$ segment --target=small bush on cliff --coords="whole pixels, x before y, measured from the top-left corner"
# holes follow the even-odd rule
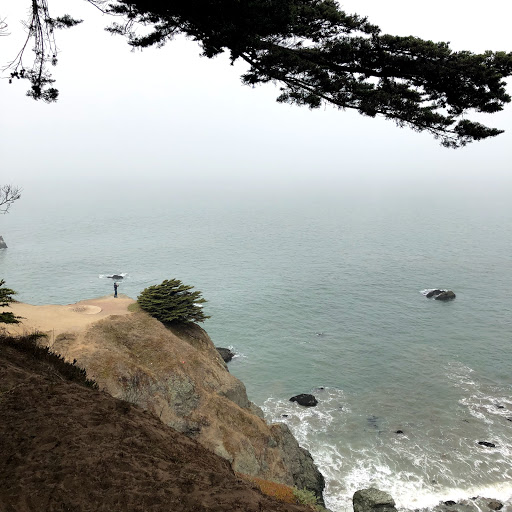
[[[137,300],[140,308],[163,323],[171,323],[177,321],[184,321],[201,322],[210,317],[205,315],[202,309],[202,303],[207,301],[201,297],[201,291],[190,292],[193,287],[185,285],[180,281],[176,279],[163,281],[160,285],[154,285],[149,287],[142,291]]]
[[[316,512],[326,512],[325,508],[318,504],[318,499],[313,492],[305,489],[299,489],[295,487],[293,489],[293,495],[296,503],[308,506]]]
[[[5,282],[2,278],[0,281],[0,308],[8,307],[11,302],[16,302],[13,297],[16,293],[15,291],[4,287]],[[13,324],[19,323],[19,318],[21,317],[16,316],[11,312],[0,311],[0,323]]]

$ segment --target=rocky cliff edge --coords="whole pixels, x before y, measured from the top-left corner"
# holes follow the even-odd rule
[[[5,512],[226,512],[309,512],[308,507],[278,501],[261,493],[256,487],[234,473],[227,461],[206,449],[194,440],[166,426],[152,414],[125,401],[116,399],[105,392],[88,388],[82,371],[30,343],[20,343],[20,339],[7,338],[0,332],[0,483],[0,511]]]
[[[209,450],[229,461],[234,471],[313,491],[322,502],[324,480],[308,451],[300,447],[286,425],[280,424],[267,425],[259,408],[248,400],[245,387],[242,382],[231,375],[206,332],[195,324],[179,324],[169,328],[141,311],[129,315],[108,317],[92,324],[82,331],[58,334],[51,349],[85,368],[89,377],[95,380],[100,387],[115,397],[134,403],[156,415],[165,424],[195,440]]]

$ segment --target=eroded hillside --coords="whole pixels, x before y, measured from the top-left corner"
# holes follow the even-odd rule
[[[324,482],[309,453],[300,447],[286,425],[282,424],[267,425],[260,409],[249,401],[243,383],[230,374],[206,332],[194,324],[181,324],[170,329],[143,312],[128,315],[110,316],[92,324],[82,331],[61,334],[54,340],[53,349],[71,361],[75,359],[100,386],[114,396],[132,402],[153,413],[164,423],[196,440],[209,450],[229,461],[235,471],[288,485],[311,490],[321,498]]]
[[[44,360],[35,359],[33,353],[12,348],[2,342],[0,346],[0,482],[0,510],[7,512],[73,511],[78,512],[124,511],[167,512],[214,512],[237,511],[297,512],[310,510],[302,506],[282,503],[262,494],[258,490],[236,476],[228,461],[207,450],[197,442],[167,426],[151,413],[100,391],[69,381],[55,366]]]

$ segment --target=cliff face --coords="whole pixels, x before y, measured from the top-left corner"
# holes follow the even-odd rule
[[[51,348],[71,360],[75,359],[100,386],[114,396],[136,404],[152,412],[166,424],[196,440],[209,450],[229,461],[233,469],[238,472],[310,490],[321,498],[324,482],[309,453],[300,447],[286,425],[282,424],[267,425],[259,408],[248,400],[244,384],[231,375],[206,332],[195,324],[180,325],[169,329],[143,312],[125,316],[113,316],[95,323],[82,333],[59,335]]]
[[[119,511],[142,512],[237,512],[309,512],[307,507],[279,502],[265,495],[235,474],[227,461],[217,456],[192,439],[166,426],[151,414],[105,393],[68,381],[69,376],[47,360],[34,358],[34,349],[23,351],[5,344],[0,334],[0,483],[0,510],[4,512],[104,512]]]

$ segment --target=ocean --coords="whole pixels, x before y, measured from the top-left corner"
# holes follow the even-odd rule
[[[17,291],[19,300],[33,304],[65,304],[113,293],[112,280],[104,276],[125,273],[118,291],[134,298],[146,287],[174,277],[202,291],[210,318],[203,325],[217,346],[232,347],[237,354],[229,370],[246,384],[249,398],[262,407],[268,420],[286,422],[301,444],[309,450],[326,479],[326,505],[335,512],[351,510],[351,497],[357,489],[374,486],[391,493],[400,509],[429,509],[442,500],[456,500],[478,495],[505,500],[512,496],[512,331],[511,327],[512,223],[511,189],[497,184],[417,181],[419,183],[382,180],[371,185],[357,182],[302,186],[293,183],[272,189],[159,183],[88,185],[27,189],[8,215],[0,216],[0,230],[9,248],[0,252],[0,278]],[[447,303],[426,298],[423,291],[434,288],[452,289],[458,297]],[[298,393],[313,393],[320,403],[314,408],[302,408],[288,399]],[[494,449],[477,444],[480,440],[496,444]]]

